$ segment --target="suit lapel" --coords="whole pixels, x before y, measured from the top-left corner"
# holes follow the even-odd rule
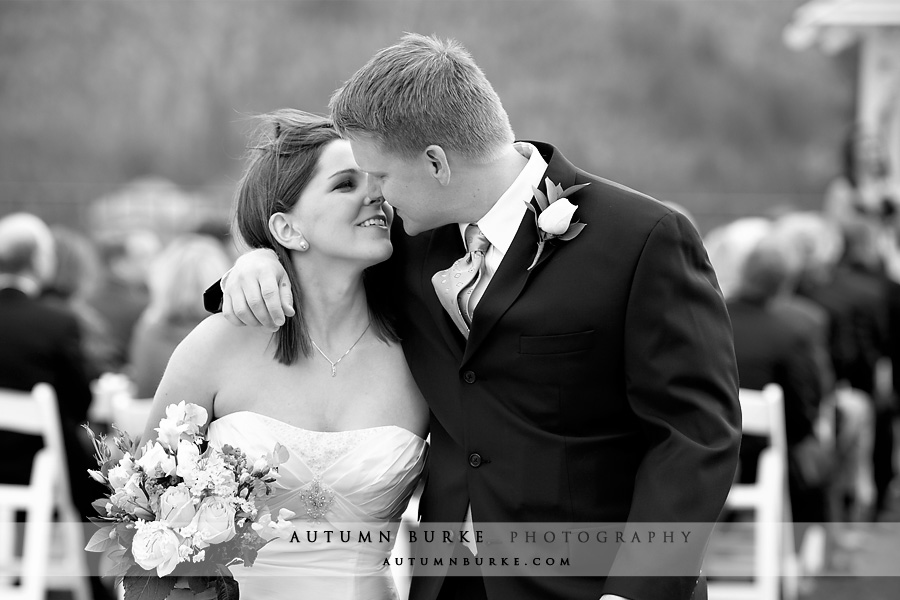
[[[457,224],[452,224],[435,229],[428,246],[421,276],[424,300],[437,326],[449,347],[458,353],[462,353],[465,340],[443,307],[431,282],[431,278],[434,274],[451,266],[454,262],[465,254],[465,247]]]
[[[520,224],[516,235],[508,251],[490,282],[474,312],[474,317],[463,359],[463,363],[469,360],[503,315],[522,293],[528,280],[550,257],[556,251],[557,243],[547,243],[538,262],[532,270],[527,270],[537,252],[538,236],[534,213],[527,211]],[[575,184],[576,170],[562,155],[551,146],[535,142],[529,142],[537,147],[548,164],[547,170],[539,186],[540,190],[546,194],[546,184],[545,179],[549,177],[554,184],[560,184],[564,189]]]

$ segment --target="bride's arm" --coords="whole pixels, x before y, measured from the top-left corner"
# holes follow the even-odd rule
[[[227,344],[223,337],[232,327],[226,323],[222,315],[213,315],[203,321],[177,346],[170,359],[156,392],[150,412],[141,439],[141,445],[150,440],[155,440],[158,434],[155,430],[164,416],[167,405],[183,401],[199,405],[206,409],[211,421],[213,414],[213,404],[219,385],[219,374],[221,370],[223,352],[227,352]]]

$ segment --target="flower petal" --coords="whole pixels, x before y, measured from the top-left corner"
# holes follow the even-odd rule
[[[547,196],[536,187],[532,186],[534,194],[534,198],[536,199],[541,210],[545,210],[549,206],[550,202],[547,198]]]

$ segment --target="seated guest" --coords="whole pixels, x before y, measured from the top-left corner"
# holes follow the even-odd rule
[[[789,267],[786,256],[779,247],[763,240],[748,256],[743,266],[735,296],[727,302],[734,333],[734,342],[741,388],[760,389],[771,382],[780,385],[784,394],[785,425],[789,452],[788,476],[794,522],[825,522],[825,481],[810,481],[801,469],[801,452],[814,434],[813,428],[822,394],[822,380],[810,338],[797,328],[779,310],[773,309],[773,301],[785,291]],[[741,450],[742,481],[754,480],[758,456],[765,444],[756,438],[746,435]]]
[[[86,369],[89,380],[95,380],[103,373],[116,370],[117,351],[111,335],[109,323],[97,310],[88,303],[88,298],[93,294],[100,282],[102,268],[99,255],[93,244],[86,236],[66,227],[56,226],[50,228],[54,238],[57,270],[43,292],[43,297],[47,302],[65,307],[75,314],[81,327],[83,351],[88,363]]]
[[[104,269],[99,285],[90,296],[89,304],[108,321],[115,350],[114,370],[119,370],[129,362],[128,351],[136,322],[147,306],[149,297],[147,282],[148,266],[159,250],[160,241],[156,234],[150,231],[132,230],[115,237],[104,238],[97,242]]]
[[[46,382],[53,386],[57,395],[73,503],[80,516],[95,515],[91,502],[100,497],[105,490],[87,476],[86,469],[96,467],[85,445],[85,433],[79,425],[84,422],[92,397],[86,373],[78,321],[71,312],[61,307],[49,305],[39,298],[42,289],[53,275],[55,268],[53,237],[48,227],[35,215],[16,213],[0,219],[0,351],[0,388],[30,391],[36,383]],[[29,480],[33,458],[42,445],[38,437],[4,431],[0,438],[0,483],[25,484]],[[110,597],[97,577],[92,577],[95,599]]]
[[[149,303],[136,325],[129,352],[131,358],[130,375],[135,382],[137,398],[152,398],[174,349],[208,314],[199,300],[205,289],[218,280],[230,267],[231,261],[220,241],[208,235],[188,234],[172,241],[151,266],[148,280],[150,295]]]

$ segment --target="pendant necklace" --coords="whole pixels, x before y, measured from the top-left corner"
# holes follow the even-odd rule
[[[370,321],[359,337],[341,357],[337,361],[333,361],[322,351],[310,336],[310,340],[314,347],[329,363],[332,369],[332,377],[336,377],[336,367],[355,347],[358,344],[369,329],[371,325],[371,321]]]

